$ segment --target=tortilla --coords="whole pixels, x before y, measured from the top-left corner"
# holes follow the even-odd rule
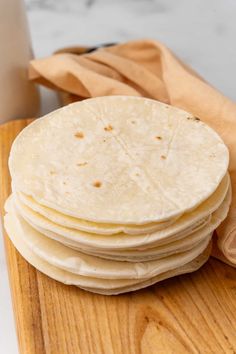
[[[174,107],[152,100],[139,97],[107,96],[81,101],[62,108],[32,123],[19,134],[12,146],[9,162],[10,173],[16,190],[32,197],[37,203],[74,217],[99,223],[140,225],[155,222],[168,221],[194,209],[212,195],[225,175],[228,167],[229,154],[227,148],[219,136],[211,128],[188,113]]]
[[[18,211],[25,220],[34,228],[45,235],[74,248],[79,248],[85,250],[89,250],[99,253],[104,253],[116,250],[122,254],[121,251],[146,249],[183,239],[191,234],[199,232],[205,227],[209,226],[209,232],[218,226],[218,221],[216,225],[209,220],[209,215],[206,217],[197,221],[196,220],[199,216],[199,211],[192,212],[192,218],[195,222],[194,224],[189,226],[189,220],[191,220],[191,216],[187,215],[181,218],[173,225],[163,230],[157,231],[151,234],[141,235],[130,235],[120,234],[111,236],[91,234],[77,230],[67,228],[57,225],[24,205],[14,198]],[[221,206],[218,209],[222,207],[222,218],[219,218],[220,222],[226,217],[231,200],[231,187],[228,185],[228,191],[223,202],[221,202]],[[201,216],[206,214],[206,209],[209,213],[209,207],[201,207],[200,212]],[[211,205],[210,210],[214,209]],[[220,199],[218,199],[217,204],[218,205]],[[110,254],[116,254],[114,252]]]
[[[206,235],[203,231],[202,233],[194,233],[193,236],[191,235],[186,236],[185,238],[162,245],[146,249],[130,250],[119,251],[107,250],[98,251],[91,249],[67,246],[73,249],[81,251],[84,253],[106,259],[121,261],[136,262],[142,262],[159,259],[190,250],[190,249],[194,248],[201,242],[205,239]]]
[[[57,211],[39,204],[31,197],[19,192],[15,192],[15,197],[20,203],[27,206],[34,211],[45,217],[54,223],[63,226],[86,232],[98,234],[111,235],[119,233],[123,233],[132,235],[152,233],[159,230],[164,229],[175,223],[177,218],[161,223],[152,223],[144,225],[126,225],[104,224],[99,224],[76,218],[57,212]],[[217,189],[209,198],[189,215],[183,215],[181,221],[185,220],[186,218],[190,225],[216,210],[222,202],[227,192],[230,180],[228,173],[224,177]]]
[[[51,221],[59,225],[74,229],[91,233],[107,235],[112,235],[120,233],[123,233],[132,235],[150,233],[163,229],[169,226],[174,223],[177,219],[177,217],[170,220],[164,222],[154,223],[150,223],[142,225],[126,225],[98,223],[76,218],[68,215],[63,214],[57,211],[47,207],[39,204],[31,197],[23,193],[19,192],[15,192],[17,200],[23,204],[27,206],[34,211],[45,217]]]
[[[106,260],[98,257],[87,255],[81,252],[73,250],[57,242],[45,237],[30,226],[20,215],[16,213],[11,201],[8,205],[8,212],[5,216],[5,227],[11,240],[14,244],[17,237],[20,241],[20,246],[17,242],[16,246],[20,253],[24,246],[29,248],[35,254],[50,264],[66,271],[80,275],[90,277],[116,280],[117,279],[145,279],[150,278],[162,273],[183,265],[191,261],[204,251],[209,243],[212,234],[207,234],[203,240],[194,248],[188,251],[184,252],[157,260],[152,261],[131,263],[132,262],[122,262],[110,260]]]
[[[80,287],[85,290],[103,295],[116,295],[133,291],[139,290],[152,285],[166,279],[174,277],[182,274],[191,273],[198,270],[200,268],[206,263],[210,256],[212,247],[210,243],[204,252],[192,261],[183,266],[167,272],[161,274],[155,277],[133,285],[124,287],[120,287],[115,289],[105,289],[96,288]]]
[[[28,246],[21,242],[21,239],[17,233],[12,232],[11,227],[14,224],[10,224],[8,229],[12,242],[24,258],[33,266],[46,275],[56,280],[68,285],[75,285],[90,291],[102,294],[109,295],[123,293],[129,291],[133,291],[153,284],[164,279],[180,274],[193,271],[199,268],[208,259],[211,246],[210,243],[205,251],[192,261],[180,267],[164,273],[146,281],[130,280],[108,280],[84,277],[79,275],[67,272],[48,263],[31,251]]]
[[[200,242],[204,239],[205,235],[215,230],[222,222],[226,217],[228,213],[232,197],[231,185],[224,200],[217,210],[211,215],[205,225],[194,232],[190,232],[190,234],[186,234],[185,236],[175,240],[169,238],[169,244],[167,241],[165,244],[157,245],[151,248],[143,246],[142,248],[122,250],[98,250],[90,248],[91,249],[83,249],[83,252],[93,255],[99,256],[103,258],[117,260],[126,260],[130,262],[141,261],[154,259],[158,259],[169,256],[174,253],[176,254],[180,252],[186,251],[196,246]]]

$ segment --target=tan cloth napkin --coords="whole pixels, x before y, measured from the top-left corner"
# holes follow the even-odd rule
[[[69,93],[70,101],[92,97],[108,95],[123,95],[144,96],[171,104],[190,112],[208,124],[220,134],[230,150],[230,171],[233,189],[233,198],[231,208],[227,219],[217,230],[218,239],[217,243],[221,253],[215,247],[214,255],[236,266],[236,104],[231,101],[211,86],[190,68],[178,59],[169,49],[159,42],[152,40],[139,40],[104,48],[80,56],[81,48],[71,48],[67,50],[63,50],[47,58],[32,61],[30,67],[30,78],[35,81],[51,88]]]

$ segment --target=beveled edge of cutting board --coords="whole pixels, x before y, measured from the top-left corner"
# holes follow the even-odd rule
[[[15,125],[15,123],[26,123],[25,127],[26,126],[28,125],[34,120],[38,118],[16,118],[18,119],[13,119],[0,124],[0,129],[13,125]],[[24,127],[21,128],[24,129]]]
[[[17,135],[35,119],[27,118],[29,119],[18,119],[5,122],[0,125],[0,216],[2,220],[2,227],[9,280],[10,286],[13,309],[19,349],[20,353],[24,354],[28,353],[33,354],[42,354],[46,353],[43,335],[43,330],[42,326],[40,305],[37,280],[37,271],[24,260],[15,248],[8,237],[4,228],[3,217],[5,213],[4,208],[5,202],[11,191],[11,181],[8,168],[8,158],[12,143]]]

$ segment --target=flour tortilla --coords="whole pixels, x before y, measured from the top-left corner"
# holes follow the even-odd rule
[[[80,250],[85,253],[90,255],[107,259],[119,261],[138,262],[143,262],[153,260],[157,260],[171,255],[176,254],[187,251],[194,248],[205,239],[206,236],[204,232],[200,232],[192,234],[194,235],[189,235],[184,238],[180,240],[174,241],[164,245],[158,246],[152,248],[141,250],[113,251],[107,251],[97,252],[91,249],[87,249],[71,248],[76,250]]]
[[[125,249],[128,247],[132,247],[129,243],[133,244],[133,248],[137,248],[136,240],[141,239],[141,245],[146,246],[149,240],[152,246],[155,240],[160,238],[160,243],[164,243],[169,242],[168,230],[163,230],[157,231],[151,234],[133,235],[122,234],[114,235],[102,235],[85,232],[60,226],[52,222],[46,218],[30,209],[21,203],[14,195],[14,202],[21,216],[33,227],[49,237],[52,235],[56,235],[58,237],[58,241],[80,247],[96,247],[100,249],[111,249],[114,247],[118,249]],[[205,226],[208,221],[208,216],[191,225],[180,232],[182,237],[189,233],[197,230]],[[148,240],[150,236],[153,239]],[[172,236],[175,237],[176,233]]]
[[[139,283],[133,285],[109,290],[109,289],[92,288],[86,287],[80,287],[85,290],[103,295],[117,295],[133,291],[139,290],[152,285],[166,279],[183,274],[190,273],[196,271],[206,263],[210,256],[211,252],[212,245],[210,243],[204,252],[192,261],[183,266],[167,272],[161,274],[155,277]]]
[[[165,229],[177,221],[173,219],[166,222],[158,223],[152,223],[144,225],[126,225],[104,224],[100,224],[91,222],[68,216],[57,211],[39,204],[31,197],[19,192],[15,192],[16,197],[22,204],[27,206],[34,211],[45,217],[54,223],[63,226],[86,232],[98,234],[111,235],[119,233],[123,233],[132,235],[152,233],[161,229]],[[204,203],[187,216],[187,222],[189,219],[189,225],[212,213],[213,211],[217,209],[222,202],[228,189],[229,183],[229,176],[227,172],[217,189]],[[186,214],[182,217],[182,221],[186,219]]]
[[[113,260],[131,262],[141,262],[162,259],[178,253],[185,252],[198,246],[199,246],[204,239],[217,228],[227,215],[231,199],[231,190],[229,190],[227,196],[222,204],[213,214],[208,224],[203,228],[192,234],[188,235],[184,238],[165,245],[146,250],[142,250],[132,251],[128,250],[114,254],[114,252],[107,250],[106,253],[100,253],[92,249],[91,250],[76,248],[81,252],[97,257]],[[34,230],[19,216],[18,217],[21,225],[21,229],[24,228],[22,232],[22,237],[27,239],[32,233],[31,239],[36,240],[38,234],[41,239],[43,235]],[[7,211],[12,214],[12,208],[14,208],[13,200],[12,197],[7,205]],[[46,248],[48,251],[50,243],[44,235],[42,241],[49,244]],[[51,241],[52,249],[51,257],[53,258],[55,254],[55,248],[53,248],[53,241]],[[68,247],[65,247],[65,252],[69,252]],[[73,250],[71,257],[66,258],[73,258]]]
[[[124,279],[115,280],[101,279],[86,277],[65,271],[50,264],[39,257],[22,241],[20,236],[15,232],[15,228],[13,223],[6,221],[6,227],[9,236],[14,245],[20,253],[29,263],[40,271],[52,278],[67,285],[75,285],[93,292],[110,294],[116,294],[139,289],[152,284],[160,280],[162,280],[175,275],[193,271],[199,268],[206,260],[209,256],[207,251],[207,257],[202,256],[206,251],[190,262],[178,268],[161,274],[144,282],[136,280],[122,280]],[[114,289],[114,292],[111,290]],[[207,249],[209,249],[208,245]]]
[[[102,251],[90,248],[91,249],[82,250],[87,253],[109,259],[134,261],[148,259],[158,259],[164,257],[166,257],[171,254],[185,251],[196,246],[198,242],[200,242],[204,238],[206,234],[212,231],[217,228],[226,217],[228,213],[230,204],[231,204],[232,194],[231,186],[230,185],[224,200],[218,208],[218,209],[214,211],[212,215],[210,215],[208,221],[205,225],[194,232],[190,232],[190,234],[186,234],[185,236],[173,241],[173,240],[168,243],[162,244],[158,246],[158,243],[155,247],[149,248],[145,248],[121,250],[102,250]]]
[[[16,190],[33,197],[38,203],[74,217],[99,223],[132,224],[138,225],[169,220],[194,209],[213,194],[227,171],[229,159],[228,149],[219,136],[211,128],[188,113],[174,107],[152,100],[138,97],[108,96],[81,101],[62,108],[32,123],[19,134],[12,146],[9,162],[10,173]]]
[[[52,222],[41,215],[35,212],[22,203],[16,198],[14,198],[18,211],[31,226],[47,236],[74,248],[91,249],[101,253],[105,250],[125,250],[145,248],[145,249],[164,244],[181,239],[194,232],[200,231],[209,221],[205,214],[215,209],[209,200],[204,203],[205,205],[200,206],[197,210],[193,211],[190,215],[186,215],[176,221],[176,223],[168,228],[156,232],[151,234],[141,235],[129,235],[121,234],[109,236],[92,234],[76,230],[63,227]],[[228,210],[229,205],[231,201],[231,192],[229,182],[229,177],[228,174],[225,181],[228,188],[228,195],[225,197],[225,188],[221,196],[217,201],[217,207],[220,200],[222,205],[222,198],[226,198],[224,205],[224,209]],[[205,218],[198,220],[199,216],[199,212],[201,216],[205,215]],[[191,219],[194,223],[189,225]]]
[[[173,224],[178,218],[173,218],[170,220],[164,222],[154,223],[150,223],[142,225],[126,225],[98,223],[76,218],[68,215],[63,214],[57,211],[37,203],[33,198],[23,193],[15,191],[16,197],[21,203],[27,206],[34,211],[47,218],[51,221],[59,225],[74,229],[91,233],[106,235],[112,235],[122,233],[133,235],[151,233],[165,228]]]
[[[205,238],[194,248],[186,252],[179,253],[178,255],[173,255],[159,260],[133,263],[127,262],[121,262],[110,260],[106,260],[96,257],[84,254],[78,251],[73,250],[61,244],[46,237],[35,230],[28,224],[24,220],[20,215],[16,213],[12,205],[10,205],[9,212],[5,217],[5,226],[9,236],[11,238],[13,234],[19,235],[22,243],[27,245],[32,251],[47,262],[57,267],[72,273],[89,277],[108,279],[146,279],[178,267],[191,261],[204,251],[211,239],[212,233],[205,235]]]
[[[91,243],[89,248],[80,243],[75,240],[69,239],[63,236],[50,231],[46,230],[35,225],[26,219],[24,218],[29,225],[36,230],[45,236],[51,239],[61,243],[73,249],[82,251],[83,253],[90,254],[95,254],[99,255],[103,258],[109,259],[113,259],[113,251],[121,254],[127,250],[125,248],[116,250],[105,248],[99,248],[99,251],[95,245],[92,246]],[[141,256],[142,262],[146,258],[145,253],[146,250],[148,254],[150,249],[156,249],[156,251],[160,251],[164,247],[171,247],[172,242],[177,241],[180,243],[183,238],[189,237],[193,234],[195,234],[203,229],[202,224],[201,227],[196,228],[193,232],[188,233],[186,232],[182,235],[173,236],[169,239],[164,241],[166,243],[155,243],[147,246],[147,249],[144,244],[141,248],[137,247],[137,248],[134,247],[130,250],[138,253],[139,255],[142,251],[142,258]],[[209,222],[210,218],[204,224],[204,228]],[[159,254],[157,254],[157,257],[153,257],[159,259]],[[177,248],[176,253],[180,252]],[[126,256],[122,258],[126,259]],[[128,255],[126,260],[128,260]],[[145,237],[145,235],[142,236]],[[111,254],[111,256],[108,255]],[[132,261],[132,259],[129,260]]]

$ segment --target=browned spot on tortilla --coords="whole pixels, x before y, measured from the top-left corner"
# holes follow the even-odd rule
[[[93,184],[94,187],[99,188],[101,187],[102,183],[99,181],[95,181]]]
[[[113,129],[113,127],[109,124],[108,126],[104,127],[104,130],[107,131],[112,131]]]
[[[51,175],[55,175],[57,173],[55,171],[51,170],[50,173]]]
[[[161,140],[162,140],[162,137],[160,136],[156,136],[156,139]]]
[[[67,182],[63,181],[63,184],[66,185],[66,183]]]
[[[131,122],[132,124],[136,124],[136,121],[132,120]]]
[[[74,136],[79,139],[80,139],[84,138],[84,136],[83,132],[79,131],[80,132],[76,132]]]
[[[200,118],[192,116],[193,117],[187,117],[187,120],[192,120],[198,122],[200,121]]]
[[[162,160],[163,159],[166,159],[166,156],[165,155],[161,155]]]
[[[85,166],[89,163],[85,162],[81,162],[83,163],[78,163],[77,166],[82,167],[80,166]]]

